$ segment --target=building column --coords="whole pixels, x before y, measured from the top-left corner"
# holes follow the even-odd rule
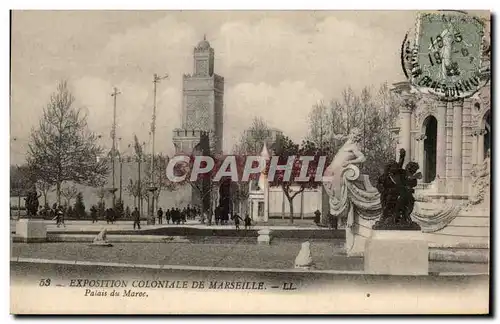
[[[405,149],[406,153],[404,164],[408,163],[411,159],[411,111],[409,107],[405,107],[400,110],[400,148]],[[399,155],[399,149],[398,152]]]
[[[476,163],[482,163],[485,157],[484,146],[484,136],[486,132],[485,129],[480,129],[478,132],[477,154],[476,159]]]
[[[263,220],[264,222],[268,222],[269,216],[269,186],[267,180],[267,176],[264,187],[266,187],[262,190],[264,190],[264,211]]]
[[[452,102],[453,110],[453,118],[452,141],[452,172],[451,176],[453,179],[453,187],[452,192],[457,193],[462,192],[462,128],[463,114],[462,116],[463,108],[463,99]]]
[[[420,135],[416,137],[417,145],[417,151],[416,149],[417,155],[417,161],[419,165],[419,169],[422,173],[423,172],[424,160],[424,155],[425,157],[424,150],[424,142],[426,138],[426,135],[424,134],[420,134]]]
[[[441,192],[443,191],[445,186],[446,172],[446,119],[447,101],[439,101],[437,105],[437,134],[436,157],[436,174],[438,179],[438,191]]]
[[[478,150],[478,134],[477,130],[472,130],[471,134],[472,140],[472,145],[471,160],[471,164],[473,167],[476,163],[477,165],[478,158],[477,160]]]

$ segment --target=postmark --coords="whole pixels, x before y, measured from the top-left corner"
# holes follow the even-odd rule
[[[460,12],[443,12],[422,13],[418,15],[415,28],[406,35],[402,47],[402,65],[404,73],[413,86],[422,93],[430,94],[437,97],[441,100],[452,101],[472,96],[489,81],[489,61],[484,59],[485,43],[485,25],[479,18]]]

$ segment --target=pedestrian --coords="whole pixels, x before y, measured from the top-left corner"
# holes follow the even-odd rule
[[[172,212],[171,209],[167,209],[167,212],[166,210],[165,215],[167,223],[168,224],[170,223],[171,215]]]
[[[243,220],[238,214],[234,214],[233,219],[237,232],[239,229],[240,220],[243,221]]]
[[[110,208],[110,218],[111,224],[115,224],[114,223],[116,219],[116,209],[113,207],[114,208]]]
[[[97,210],[95,205],[92,205],[91,209],[90,210],[92,221],[92,223],[97,223]]]
[[[188,208],[184,207],[181,214],[182,218],[182,223],[184,224],[186,222],[187,216],[187,209]]]
[[[321,218],[321,212],[318,210],[317,209],[314,213],[315,217],[314,218],[314,223],[317,225],[319,225]]]
[[[161,207],[160,207],[158,211],[157,212],[158,220],[158,224],[162,224],[163,211]]]
[[[60,205],[59,207],[60,211],[61,218],[60,219],[61,224],[65,227],[65,219],[66,211],[64,207]]]
[[[111,217],[111,213],[110,208],[107,208],[105,212],[105,217],[108,225],[109,223],[110,225]]]
[[[244,222],[245,230],[250,229],[251,225],[251,219],[247,213],[244,220]]]
[[[57,227],[60,227],[60,225],[62,221],[62,211],[59,209],[58,208],[55,212],[56,216],[55,215],[56,219],[56,223]]]
[[[140,214],[137,207],[135,207],[134,211],[132,213],[132,217],[134,222],[133,225],[134,230],[136,229],[136,225],[139,230],[141,229],[140,222]]]

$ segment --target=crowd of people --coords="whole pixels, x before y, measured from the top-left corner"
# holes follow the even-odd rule
[[[199,207],[187,205],[185,208],[171,208],[164,210],[160,207],[156,212],[156,218],[157,224],[172,224],[179,225],[184,224],[189,220],[199,219],[203,223],[212,223],[207,220],[211,217],[204,213],[204,215]],[[39,213],[43,218],[47,219],[55,220],[57,227],[65,226],[65,220],[72,213],[66,205],[59,205],[55,202],[51,208],[47,205],[40,207]],[[222,215],[222,211],[219,207],[215,209],[214,216],[215,225],[228,225],[230,218],[238,231],[242,221],[245,229],[249,229],[252,225],[252,221],[248,214],[243,218],[237,214]],[[119,218],[119,212],[114,208],[99,209],[96,205],[92,205],[89,212],[92,223],[96,223],[100,220],[104,219],[109,224],[114,224]],[[122,220],[132,220],[134,229],[141,229],[141,214],[136,206],[132,212],[127,208],[123,216]]]
[[[178,208],[174,208],[168,209],[164,212],[161,207],[158,209],[157,214],[158,224],[163,224],[163,218],[165,218],[166,223],[169,224],[172,222],[172,224],[184,224],[188,220],[193,220],[200,216],[201,216],[201,211],[199,208],[188,206],[182,209]]]

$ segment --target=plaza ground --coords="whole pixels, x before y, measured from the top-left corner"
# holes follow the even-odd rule
[[[105,262],[127,264],[172,265],[202,267],[232,268],[275,269],[293,269],[296,256],[300,250],[301,240],[277,239],[270,245],[260,245],[255,243],[255,238],[241,237],[203,239],[197,243],[116,243],[111,247],[101,247],[91,246],[87,243],[13,243],[11,257],[89,262]],[[347,257],[343,252],[343,240],[326,241],[322,240],[311,240],[311,252],[317,270],[363,271],[363,258],[357,257]],[[488,264],[480,263],[446,262],[430,261],[429,271],[433,273],[488,273]]]

